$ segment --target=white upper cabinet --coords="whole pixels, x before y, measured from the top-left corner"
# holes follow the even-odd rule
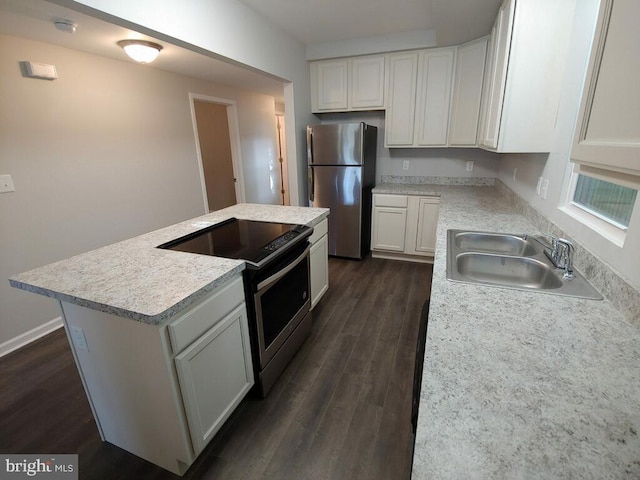
[[[311,70],[312,106],[314,112],[323,111],[343,111],[347,109],[348,103],[347,99],[348,85],[348,59],[335,60],[311,63]]]
[[[478,125],[481,102],[488,37],[487,37],[459,46],[456,55],[455,81],[453,90],[448,142],[451,147],[473,147],[477,146]]]
[[[368,109],[380,109],[384,108],[385,64],[385,56],[368,56],[350,59],[349,64],[349,108],[353,110]]]
[[[505,0],[500,9],[492,31],[487,62],[485,85],[481,113],[479,145],[486,149],[499,152],[548,152],[552,149],[556,118],[564,77],[564,71],[573,23],[575,0]]]
[[[455,47],[452,48],[433,49],[417,52],[391,55],[389,59],[389,77],[388,102],[385,120],[385,147],[447,147],[447,140],[455,55]]]
[[[412,146],[415,114],[415,103],[418,68],[418,52],[389,55],[389,69],[388,102],[385,120],[385,146]]]
[[[310,62],[311,76],[312,107],[313,113],[367,110],[379,110],[384,108],[385,78],[385,56],[378,55],[323,61]]]
[[[450,107],[453,78],[453,68],[455,56],[455,48],[426,50],[420,53],[418,77],[418,88],[416,100],[417,111],[416,116],[416,135],[415,142],[416,146],[445,147],[447,143]]]
[[[585,166],[616,171],[625,174],[640,175],[640,29],[638,23],[640,19],[640,2],[636,0],[602,0],[585,83],[571,156],[572,160]]]

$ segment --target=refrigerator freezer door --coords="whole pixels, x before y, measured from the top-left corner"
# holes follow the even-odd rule
[[[361,245],[362,180],[362,168],[358,166],[320,166],[308,168],[313,169],[314,187],[314,196],[313,207],[319,207],[330,208],[330,214],[328,218],[328,235],[329,255],[354,258],[362,258]]]
[[[307,128],[308,158],[309,165],[358,165],[362,164],[362,156],[363,130],[364,124],[360,123],[351,123],[347,124],[316,125]]]

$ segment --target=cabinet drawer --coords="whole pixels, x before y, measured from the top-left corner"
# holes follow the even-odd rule
[[[178,353],[186,347],[197,338],[221,320],[229,312],[244,301],[244,292],[242,276],[222,286],[205,300],[168,325],[168,330],[172,348],[174,353]]]
[[[328,230],[328,222],[326,218],[318,224],[313,227],[314,230],[312,234],[309,238],[309,242],[313,245],[323,236],[327,234]]]
[[[375,194],[374,197],[374,206],[385,207],[395,207],[406,208],[408,205],[408,197],[405,195],[376,194]]]

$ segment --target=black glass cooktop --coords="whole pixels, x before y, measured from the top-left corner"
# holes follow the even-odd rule
[[[296,244],[312,234],[312,229],[306,226],[267,222],[244,220],[232,218],[223,222],[185,236],[159,246],[159,248],[236,259],[242,259],[259,266],[268,257]]]

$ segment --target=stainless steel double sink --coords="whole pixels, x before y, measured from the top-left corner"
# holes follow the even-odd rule
[[[504,233],[469,231],[464,230],[447,230],[447,280],[520,290],[540,292],[599,300],[603,298],[595,288],[578,272],[574,270],[574,279],[563,279],[564,270],[555,268],[544,253],[544,247],[529,236]]]

